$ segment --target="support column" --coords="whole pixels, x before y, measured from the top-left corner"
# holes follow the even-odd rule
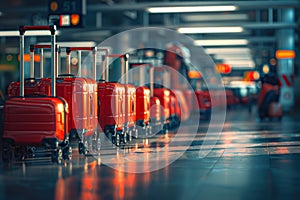
[[[283,58],[278,60],[278,76],[280,83],[281,86],[280,91],[280,96],[279,100],[282,106],[284,112],[290,112],[292,109],[294,105],[294,91],[293,86],[294,64],[294,59],[292,58]],[[294,29],[290,28],[286,28],[288,29],[280,29],[277,34],[277,49],[280,50],[293,50],[294,52],[294,46],[295,40]],[[280,17],[281,17],[280,21],[283,23],[294,23],[294,17],[295,13],[293,8],[288,8],[290,9],[281,9]]]

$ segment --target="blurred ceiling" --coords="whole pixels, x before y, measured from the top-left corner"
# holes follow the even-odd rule
[[[228,1],[163,1],[153,0],[149,1],[143,0],[86,0],[87,10],[85,17],[85,24],[83,28],[67,28],[61,29],[60,41],[79,40],[100,42],[106,38],[112,35],[131,28],[151,26],[162,27],[178,30],[178,28],[205,27],[212,29],[212,27],[239,27],[243,30],[232,33],[200,33],[200,31],[188,35],[199,42],[199,44],[210,50],[211,55],[215,55],[213,51],[212,47],[220,47],[221,41],[226,43],[221,47],[245,47],[249,48],[249,55],[256,65],[260,65],[273,56],[277,45],[277,31],[281,29],[291,29],[295,30],[295,46],[299,48],[300,18],[300,0],[276,0],[248,1],[244,0]],[[46,25],[48,22],[48,7],[49,1],[23,0],[5,0],[0,2],[0,30],[17,30],[20,25]],[[225,6],[232,5],[236,6],[237,10],[229,11],[207,12],[177,13],[151,13],[146,10],[150,7],[169,6],[179,7],[177,6],[209,6]],[[5,51],[5,49],[18,46],[18,37],[0,37],[1,51]],[[295,8],[295,14],[294,22],[284,22],[280,21],[280,11],[285,8]],[[225,59],[217,56],[216,54],[215,59]]]

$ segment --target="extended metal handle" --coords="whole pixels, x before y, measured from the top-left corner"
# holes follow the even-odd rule
[[[56,49],[57,49],[55,45],[56,43],[56,26],[54,25],[50,25],[52,26],[21,26],[19,27],[20,39],[20,45],[19,43],[20,49],[20,96],[24,96],[24,49],[24,35],[26,31],[46,30],[49,30],[51,33],[51,56],[52,76],[52,95],[55,96],[56,96],[56,78],[55,59],[55,55]]]

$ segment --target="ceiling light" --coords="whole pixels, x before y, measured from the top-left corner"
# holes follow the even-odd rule
[[[50,36],[51,34],[51,32],[47,30],[41,30],[37,31],[29,31],[24,34],[27,36]],[[0,37],[16,37],[20,35],[19,31],[0,31]],[[61,32],[57,31],[57,35],[61,34],[59,33]]]
[[[203,33],[232,33],[243,32],[243,29],[244,28],[236,26],[238,27],[190,27],[180,28],[179,27],[178,32],[185,34]]]
[[[61,47],[92,47],[96,46],[96,43],[92,41],[67,41],[63,42],[57,42],[57,44]],[[48,45],[46,44],[50,45],[50,43],[44,42],[40,43],[37,43],[43,45]]]
[[[182,20],[186,22],[190,22],[205,21],[205,22],[210,21],[244,21],[249,19],[248,15],[246,14],[209,14],[185,14],[183,15],[182,16]]]
[[[241,54],[213,54],[215,55],[211,56],[217,60],[226,60],[224,59],[231,60],[251,60],[252,58],[250,54],[248,53],[245,53]]]
[[[196,40],[194,41],[194,45],[199,46],[225,46],[242,45],[247,45],[248,43],[249,42],[245,39],[218,39],[216,40]]]
[[[255,64],[253,60],[228,60],[230,59],[226,60],[228,59],[224,60],[224,63],[226,63],[232,66],[232,67],[236,67],[243,68],[241,67],[250,68],[254,68],[255,66]]]
[[[227,11],[233,11],[237,10],[237,7],[235,6],[182,6],[174,7],[168,6],[170,7],[153,7],[147,8],[147,11],[151,13],[176,13],[195,12],[210,12]]]
[[[238,55],[243,54],[249,54],[251,53],[249,48],[206,48],[205,51],[208,54],[223,54],[221,55],[230,54],[234,54]]]

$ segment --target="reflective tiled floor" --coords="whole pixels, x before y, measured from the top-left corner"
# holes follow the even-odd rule
[[[196,125],[185,126],[181,133],[172,145],[166,145],[174,138],[174,134],[161,135],[152,140],[139,140],[139,145],[132,143],[129,148],[116,149],[109,146],[102,146],[100,155],[87,157],[79,156],[76,151],[71,162],[60,165],[52,164],[48,161],[28,161],[20,163],[1,164],[0,179],[0,199],[81,199],[85,200],[92,199],[299,199],[300,191],[300,124],[296,115],[285,116],[281,121],[258,121],[255,112],[249,114],[246,107],[228,111],[222,134],[215,133],[205,134],[208,124],[202,122],[194,139],[189,131],[194,129]],[[137,171],[141,173],[128,173],[123,171]],[[191,143],[190,147],[185,151],[185,145]],[[211,126],[221,126],[215,124]]]

